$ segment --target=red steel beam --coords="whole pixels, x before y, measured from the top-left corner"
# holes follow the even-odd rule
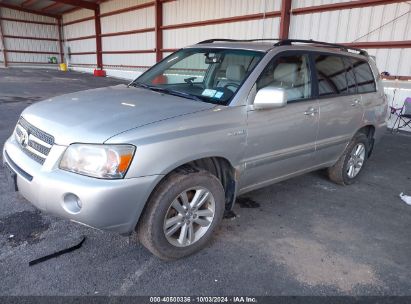
[[[62,32],[62,17],[61,17],[57,19],[57,23],[58,39],[59,45],[60,59],[60,63],[64,63],[64,53],[63,49]]]
[[[151,53],[155,53],[155,49],[150,49],[148,50],[133,50],[115,51],[102,51],[101,54],[138,54]],[[87,52],[73,52],[69,54],[72,55],[77,56],[86,55],[92,55],[96,54],[95,52],[91,51]]]
[[[2,7],[15,10],[29,13],[38,15],[45,16],[53,18],[57,18],[57,15],[47,13],[34,10],[10,4],[5,4],[7,3],[0,2],[0,7]]]
[[[140,29],[128,31],[115,32],[111,33],[106,33],[100,35],[103,37],[108,37],[115,36],[128,35],[142,33],[155,31],[155,28],[142,28],[144,29]]]
[[[53,54],[57,55],[60,53],[58,52],[52,52],[38,51],[22,50],[12,50],[8,49],[7,52],[10,53],[19,53],[36,54]]]
[[[52,38],[33,37],[29,36],[25,36],[7,35],[2,36],[5,38],[20,39],[36,40],[43,41],[58,41],[58,39]]]
[[[90,39],[94,39],[97,37],[94,35],[91,35],[87,36],[83,36],[71,38],[66,39],[66,41],[70,42],[71,41],[85,40]]]
[[[75,55],[73,56],[82,55],[96,55],[96,52],[92,51],[88,52],[71,52],[70,55]]]
[[[37,62],[21,61],[9,61],[9,63],[24,64],[50,64],[47,62]]]
[[[145,29],[140,29],[128,31],[124,31],[118,32],[109,33],[101,34],[101,37],[107,37],[118,36],[135,34],[149,32],[151,32],[155,30],[154,28],[143,28]],[[95,35],[90,35],[88,36],[82,36],[66,39],[66,41],[76,41],[81,40],[92,39],[96,37]]]
[[[358,1],[349,1],[337,3],[314,6],[304,7],[292,9],[291,12],[294,15],[314,13],[329,11],[341,10],[348,9],[358,8],[372,6],[383,5],[397,3],[401,2],[405,2],[405,0],[360,0]]]
[[[176,29],[192,27],[218,24],[245,21],[247,21],[259,19],[279,17],[281,16],[281,11],[272,11],[270,12],[253,14],[240,16],[223,18],[217,19],[213,19],[202,21],[192,22],[186,23],[176,24],[161,26],[161,29],[165,30],[170,29]]]
[[[45,12],[49,10],[61,8],[63,5],[64,7],[64,3],[60,3],[56,2],[41,9],[41,11]]]
[[[27,0],[25,1],[20,4],[22,7],[29,6],[30,6],[38,1],[39,0]]]
[[[158,62],[162,60],[162,55],[163,57],[162,51],[161,51],[163,47],[163,32],[161,26],[162,28],[163,22],[163,9],[162,2],[159,0],[155,0],[155,37],[156,45],[155,43],[156,62]]]
[[[16,19],[14,18],[0,17],[0,20],[9,21],[24,23],[34,24],[49,25],[56,25],[56,23],[48,22],[33,21],[27,20]]]
[[[379,49],[384,48],[382,49],[397,48],[411,48],[411,40],[406,40],[404,41],[386,41],[366,42],[362,42],[342,43],[342,44],[347,46],[359,48],[374,49]]]
[[[3,28],[2,21],[0,18],[0,37],[3,47],[3,49],[4,65],[6,68],[8,65],[7,56],[7,52],[6,48],[5,41],[3,33]],[[0,16],[1,14],[1,9],[0,11]]]
[[[94,11],[95,19],[94,17],[95,23],[96,49],[97,65],[97,69],[103,69],[102,52],[102,46],[101,27],[100,10],[99,5],[98,5],[96,9]]]
[[[125,8],[101,14],[100,17],[105,17],[118,14],[124,13],[136,10],[138,10],[150,7],[155,5],[155,4],[154,0],[153,2],[150,2],[137,5]]]
[[[80,0],[53,0],[51,1],[58,2],[63,4],[67,4],[69,5],[83,8],[92,10],[96,10],[99,6],[98,4],[91,2]]]
[[[66,26],[74,24],[83,22],[87,21],[94,20],[95,16],[90,16],[92,17],[87,17],[75,20],[69,22],[63,23],[63,26]]]
[[[150,53],[154,53],[157,51],[154,49],[150,49],[146,50],[132,50],[114,51],[103,51],[102,54],[139,54]]]
[[[161,51],[164,53],[168,53],[168,52],[172,53],[180,49],[176,48],[169,48],[167,49],[162,49]]]
[[[292,3],[292,0],[282,0],[281,11],[280,31],[279,36],[280,39],[288,39],[290,26],[290,12]]]

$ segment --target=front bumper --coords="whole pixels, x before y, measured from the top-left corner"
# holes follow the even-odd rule
[[[94,228],[113,231],[123,234],[127,234],[133,231],[151,192],[162,176],[158,175],[134,178],[128,178],[117,180],[107,180],[88,177],[58,169],[59,161],[66,148],[65,146],[54,145],[43,165],[38,164],[22,151],[14,136],[11,136],[4,145],[3,152],[3,162],[8,164],[17,174],[17,184],[19,193],[39,209],[47,212]],[[67,200],[73,194],[78,197],[81,203],[81,209],[74,211],[68,207]]]

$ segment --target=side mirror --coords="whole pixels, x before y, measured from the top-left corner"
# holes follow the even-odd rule
[[[255,97],[253,105],[255,110],[260,110],[276,108],[283,107],[287,104],[287,95],[285,90],[279,88],[273,87],[268,86],[263,88],[258,91]]]

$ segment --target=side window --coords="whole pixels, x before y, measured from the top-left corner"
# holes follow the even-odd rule
[[[318,82],[319,96],[323,96],[344,94],[348,93],[348,88],[346,74],[346,68],[344,64],[343,60],[340,56],[328,55],[316,55],[315,58],[315,64]]]
[[[346,74],[348,89],[348,93],[351,94],[356,94],[357,92],[355,76],[353,71],[353,67],[350,59],[348,58],[344,58],[344,63],[346,67]]]
[[[285,89],[288,101],[292,101],[310,98],[311,96],[311,81],[309,65],[309,59],[307,55],[292,55],[288,56],[283,56],[275,58],[269,63],[260,76],[259,80],[257,82],[257,90],[269,86]]]
[[[376,90],[375,80],[371,69],[367,61],[361,60],[362,59],[351,58],[352,64],[354,71],[357,83],[358,93],[366,93],[375,92]]]

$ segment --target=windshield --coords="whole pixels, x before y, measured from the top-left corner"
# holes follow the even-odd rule
[[[147,71],[130,84],[152,90],[191,99],[218,104],[227,105],[265,53],[252,51],[225,49],[182,49],[168,57]]]

